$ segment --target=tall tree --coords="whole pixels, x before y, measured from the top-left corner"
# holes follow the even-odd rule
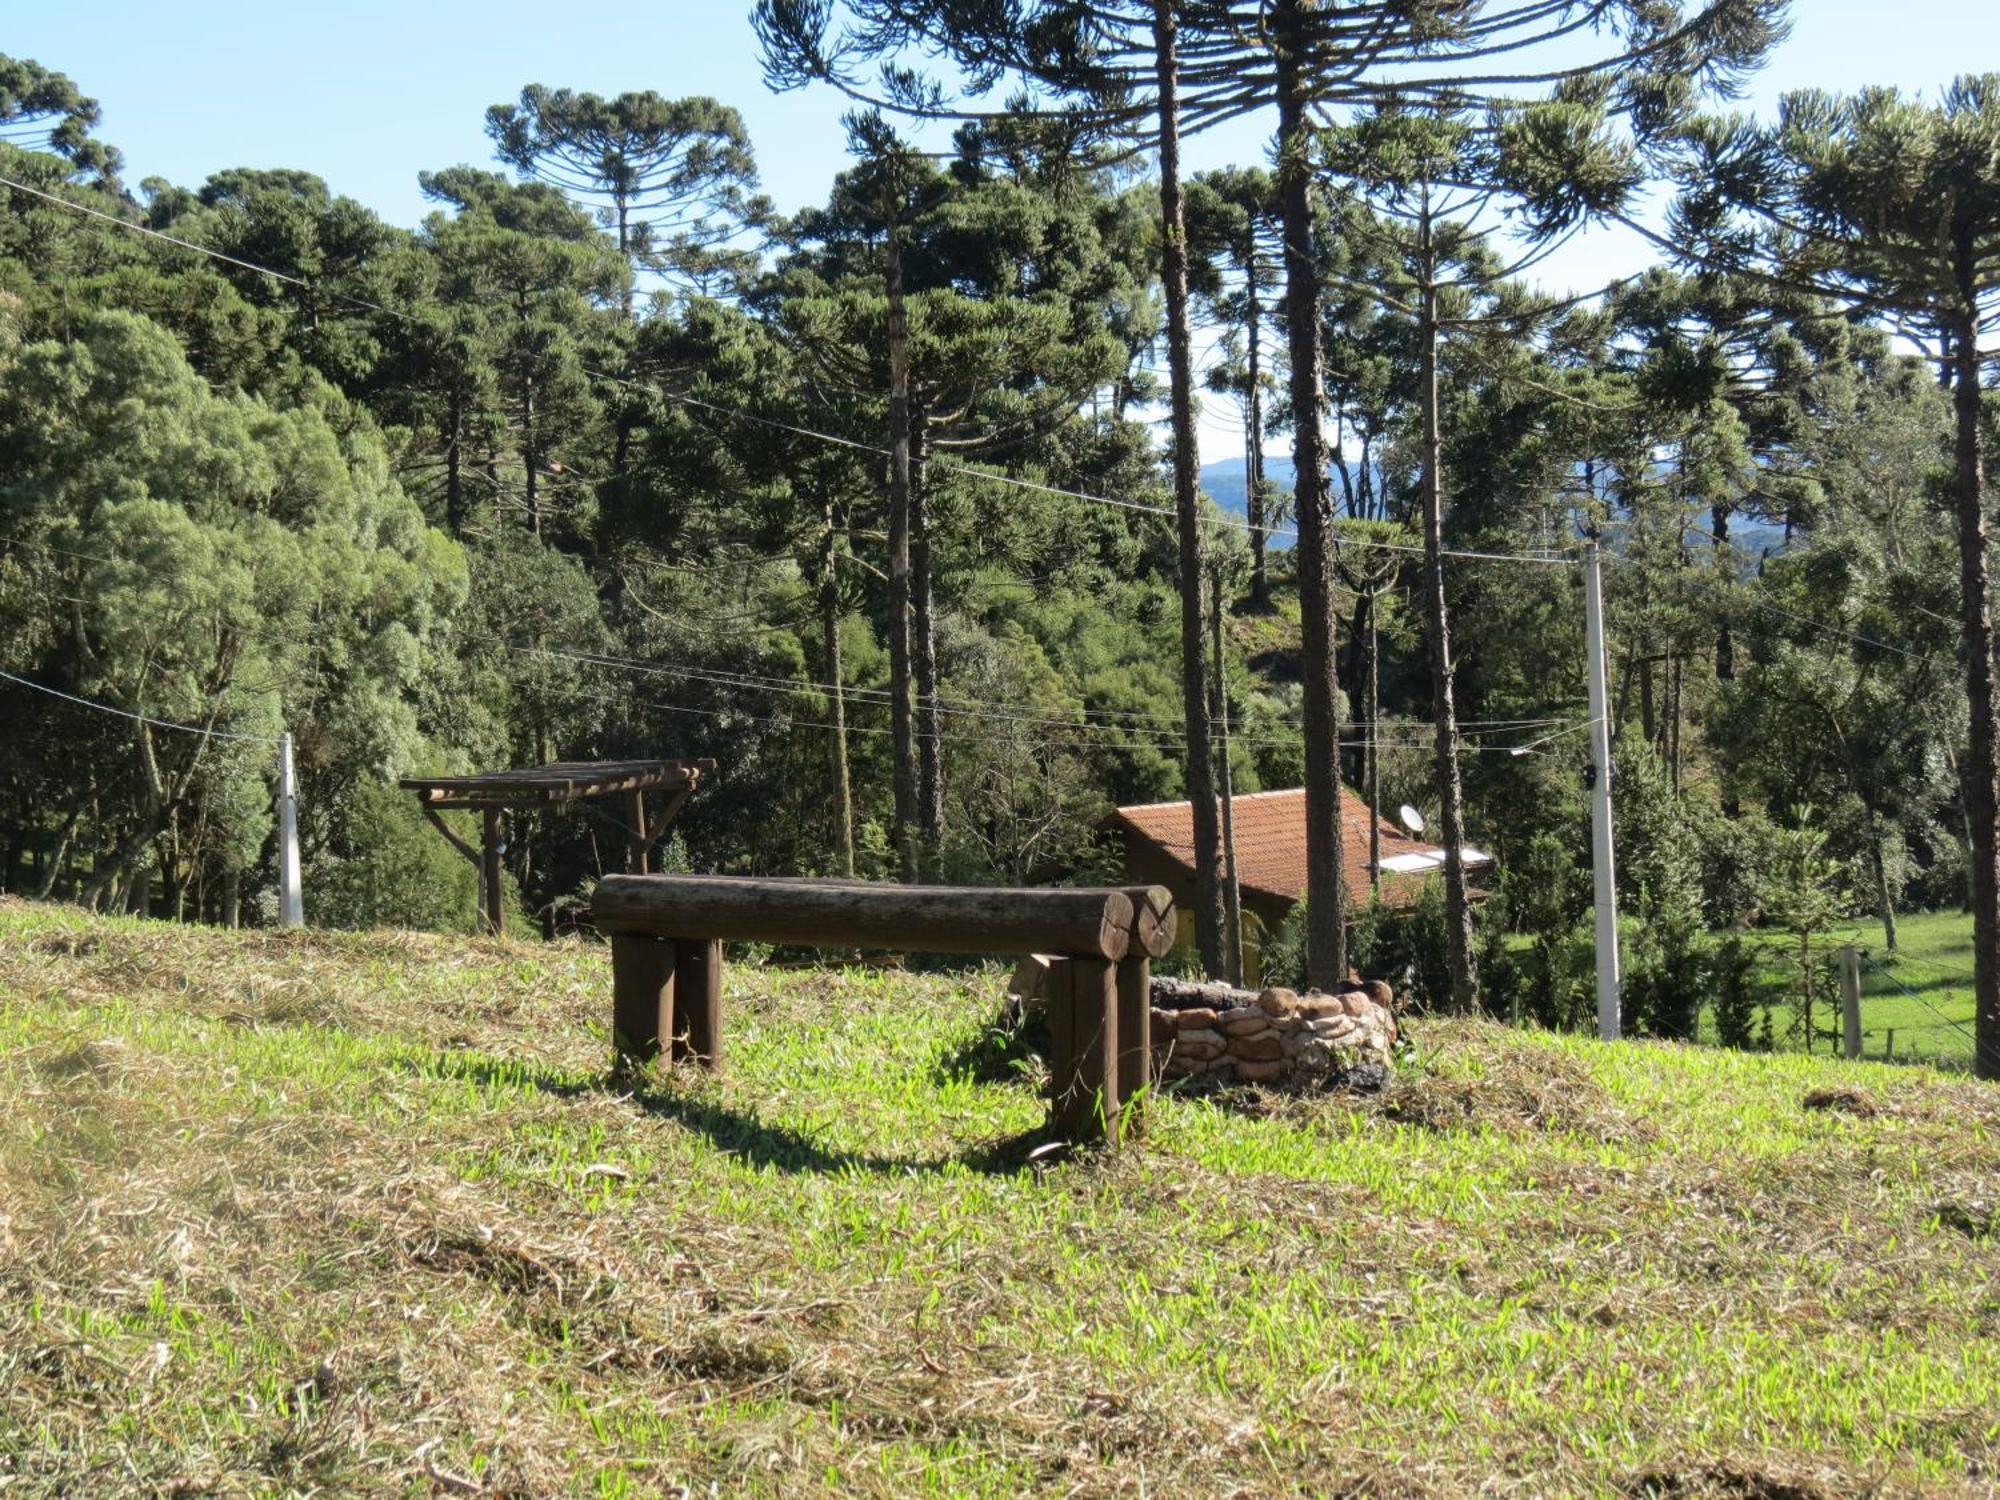
[[[1169,405],[1180,588],[1182,704],[1186,735],[1185,780],[1194,846],[1196,937],[1204,971],[1213,976],[1229,972],[1226,911],[1205,656],[1203,592],[1207,583],[1194,413],[1193,366],[1189,308],[1188,241],[1180,156],[1180,23],[1173,0],[1154,0],[1153,30],[1155,107],[1161,200],[1161,271],[1165,302],[1170,381]]]
[[[1504,4],[1440,8],[1391,0],[1336,6],[1301,0],[1239,5],[1228,0],[1037,0],[996,7],[979,0],[760,0],[757,16],[771,79],[782,86],[821,78],[861,95],[858,62],[888,56],[887,101],[917,113],[945,113],[942,89],[895,60],[906,52],[937,51],[959,62],[975,92],[1012,76],[1054,91],[1104,128],[1141,133],[1159,99],[1162,16],[1172,22],[1176,127],[1198,128],[1276,104],[1280,213],[1286,252],[1285,317],[1290,353],[1306,750],[1308,979],[1329,985],[1345,973],[1338,737],[1339,705],[1319,328],[1319,265],[1313,196],[1315,137],[1332,114],[1386,99],[1411,99],[1469,108],[1501,103],[1524,81],[1556,80],[1557,91],[1615,93],[1626,111],[1653,129],[1675,117],[1697,86],[1728,83],[1776,40],[1781,0],[1714,0],[1691,14],[1670,0],[1512,0]],[[1583,63],[1562,55],[1586,26],[1611,33],[1611,43]]]
[[[486,126],[500,157],[523,175],[549,184],[592,205],[637,275],[653,274],[681,284],[703,284],[720,272],[741,270],[748,264],[744,253],[728,251],[748,223],[762,216],[766,206],[752,195],[758,176],[748,134],[736,109],[704,96],[669,100],[652,91],[628,92],[609,99],[590,93],[533,84],[524,87],[517,103],[490,107]],[[633,287],[629,282],[621,294],[624,310],[632,312]]]
[[[2000,726],[1996,702],[1991,543],[1985,503],[1984,335],[2000,317],[2000,73],[1960,77],[1934,106],[1883,88],[1843,98],[1812,91],[1786,96],[1777,123],[1764,129],[1741,119],[1706,121],[1688,131],[1673,236],[1700,261],[1768,275],[1910,325],[1937,340],[1941,372],[1953,395],[1952,507],[1959,549],[1959,618],[1969,712],[1968,746],[1959,767],[1972,848],[1976,1067],[1981,1077],[2000,1077]]]
[[[66,75],[46,68],[32,59],[16,59],[0,53],[0,141],[21,149],[45,152],[65,159],[74,178],[91,177],[96,185],[116,191],[123,157],[117,150],[90,135],[102,117],[98,101],[84,95]]]
[[[1266,368],[1264,341],[1270,310],[1268,298],[1282,260],[1275,188],[1269,174],[1261,169],[1231,168],[1194,178],[1190,195],[1190,238],[1194,247],[1199,289],[1215,317],[1228,328],[1227,355],[1208,370],[1209,387],[1233,396],[1242,408],[1244,426],[1246,519],[1251,561],[1249,588],[1251,607],[1262,613],[1271,607],[1267,559],[1270,530],[1279,520],[1264,469],[1265,398],[1271,377]]]

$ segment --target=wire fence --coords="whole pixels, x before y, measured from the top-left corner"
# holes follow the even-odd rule
[[[1746,990],[1739,978],[1734,1025],[1744,1039],[1739,1045],[1838,1058],[1845,1053],[1842,948],[1854,948],[1859,986],[1860,1056],[1863,1060],[1932,1065],[1954,1071],[1971,1071],[1978,1055],[1975,987],[1970,958],[1955,932],[1949,933],[1944,956],[1926,950],[1937,945],[1937,936],[1920,932],[1893,954],[1857,940],[1865,934],[1849,931],[1817,950],[1813,964],[1813,995],[1809,1019],[1801,976],[1792,955],[1771,947],[1755,962]],[[1730,1032],[1723,1019],[1726,1002],[1712,1001],[1703,1006],[1699,1034],[1705,1040],[1718,1043]],[[1913,920],[1920,924],[1938,919],[1919,915]],[[1970,942],[1970,918],[1966,918],[1964,938]]]

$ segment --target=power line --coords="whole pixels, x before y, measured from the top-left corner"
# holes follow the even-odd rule
[[[888,457],[891,450],[878,445],[732,408],[613,373],[584,367],[586,375],[627,388],[653,394],[669,401],[852,450]],[[302,288],[316,290],[310,281],[128,221],[2,175],[0,184],[115,226]],[[932,467],[1028,491],[1136,513],[1178,518],[1174,507],[1104,496],[988,471],[955,460],[932,458]],[[1500,553],[1445,549],[1442,555],[1467,560],[1520,562],[1550,565],[1576,565],[1575,557],[1524,553]],[[419,322],[412,314],[345,293],[326,291],[328,298],[412,324]],[[1424,548],[1364,538],[1336,538],[1336,544],[1422,556]],[[1298,539],[1295,528],[1254,525],[1222,512],[1219,522],[1244,531]]]
[[[209,738],[277,745],[281,737],[224,731],[162,720],[73,695],[1,670],[0,678],[65,701],[100,712],[159,728],[175,730]]]
[[[540,653],[598,665],[624,667],[634,671],[781,694],[832,691],[828,683],[702,666],[673,666],[600,652],[568,650],[537,644],[494,639],[510,649]],[[1075,720],[1021,713],[1023,706],[999,700],[938,696],[940,713],[1065,727],[1086,727],[1179,737],[1179,717],[1133,710],[1079,708],[1088,725],[1080,726]],[[1569,720],[1554,717],[1467,721],[1459,726],[1461,730],[1497,732],[1567,724]],[[893,700],[891,690],[842,683],[841,695],[871,706],[884,706]],[[1377,721],[1343,720],[1343,727],[1352,729],[1409,724],[1404,718]],[[1090,720],[1095,714],[1136,721],[1131,724]],[[1259,743],[1289,743],[1266,736]]]
[[[1084,733],[1118,734],[1154,745],[1179,745],[1181,734],[1178,717],[1133,710],[1080,707],[1081,720],[1019,712],[1023,706],[1003,701],[939,696],[936,710],[941,716],[1035,726]],[[494,636],[482,638],[506,650],[727,688],[788,696],[800,693],[825,694],[831,690],[825,683],[703,666],[675,666],[597,651],[569,650]],[[1523,732],[1571,722],[1562,718],[1543,716],[1460,722],[1461,734]],[[23,546],[70,558],[112,565],[117,561],[106,556],[0,534],[0,546]],[[842,683],[842,698],[866,708],[885,708],[893,701],[891,690]],[[1395,718],[1375,721],[1344,720],[1343,729],[1418,728],[1424,721]],[[1293,744],[1291,736],[1236,734],[1238,743],[1278,746]],[[259,638],[289,645],[301,644],[296,638],[253,632]],[[1426,748],[1421,745],[1376,740],[1377,749]],[[650,706],[676,712],[719,712],[655,704]],[[1521,747],[1467,745],[1470,750],[1511,750]],[[855,732],[885,732],[871,726],[849,725]],[[1368,742],[1344,742],[1350,748]],[[800,721],[754,720],[775,723]]]

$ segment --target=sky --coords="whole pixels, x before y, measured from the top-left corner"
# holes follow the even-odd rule
[[[651,88],[664,95],[711,94],[742,112],[759,159],[764,189],[783,212],[821,201],[845,158],[841,98],[825,87],[775,95],[763,81],[747,0],[672,1],[582,13],[515,0],[353,0],[349,3],[244,3],[240,0],[68,0],[32,6],[18,1],[0,27],[0,51],[65,72],[103,105],[100,135],[125,153],[129,183],[155,174],[188,187],[229,166],[308,169],[393,222],[413,227],[429,209],[417,187],[417,173],[463,163],[494,166],[483,113],[533,81],[606,94]],[[1932,94],[1966,68],[2000,68],[2000,0],[1791,0],[1792,34],[1751,86],[1740,106],[1763,114],[1785,91],[1808,87],[1844,90],[1881,83]],[[1569,244],[1537,269],[1554,288],[1580,291],[1628,274],[1654,258],[1630,231],[1597,231]],[[1252,118],[1192,138],[1186,152],[1189,171],[1263,159],[1270,122]],[[1202,414],[1204,459],[1240,456],[1241,433],[1225,403]]]

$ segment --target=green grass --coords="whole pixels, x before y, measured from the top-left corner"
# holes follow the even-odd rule
[[[107,1493],[920,1494],[1708,1494],[1991,1493],[2000,1465],[2000,1245],[1994,1231],[2000,1093],[1937,1070],[1512,1033],[1486,1024],[1416,1023],[1416,1052],[1383,1096],[1162,1097],[1144,1145],[1112,1157],[1036,1155],[1038,1063],[991,1028],[997,977],[731,969],[726,1074],[660,1077],[634,1096],[604,1076],[608,974],[598,950],[387,934],[227,935],[0,904],[0,1489],[10,1496]]]
[[[1897,952],[1889,954],[1880,921],[1858,919],[1843,924],[1814,941],[1828,955],[1848,942],[1861,949],[1863,1056],[1925,1062],[1968,1070],[1972,1061],[1975,999],[1972,988],[1972,922],[1969,914],[1951,911],[1899,915]],[[1794,986],[1796,972],[1785,935],[1763,931],[1756,938],[1770,958],[1765,970],[1775,985]],[[1816,1027],[1835,1032],[1841,1023],[1837,982],[1816,1010]],[[1788,1013],[1773,1018],[1780,1041],[1797,1047],[1801,1039],[1782,1035],[1793,1019]],[[1837,1050],[1838,1042],[1824,1036],[1817,1044],[1824,1051]]]

